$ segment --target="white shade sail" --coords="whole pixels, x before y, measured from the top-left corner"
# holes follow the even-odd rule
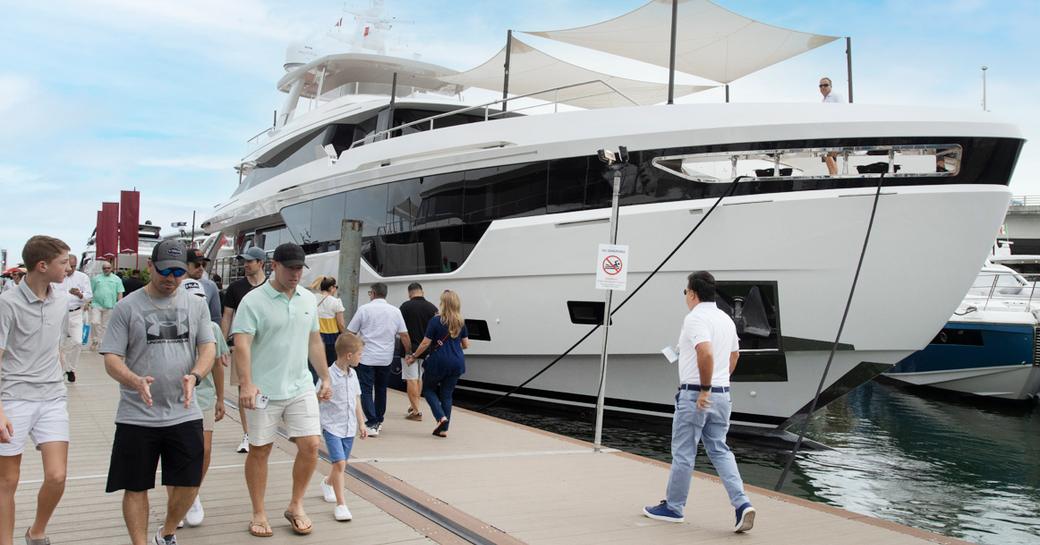
[[[531,97],[550,102],[559,102],[584,108],[603,108],[661,103],[667,100],[667,84],[618,77],[588,69],[563,61],[513,37],[511,49],[509,91],[511,95],[526,95],[560,87],[591,82],[587,84],[545,93]],[[439,78],[445,82],[497,91],[502,91],[505,57],[504,46],[496,55],[481,65],[468,71]],[[715,86],[675,85],[675,97],[710,89]]]
[[[732,12],[707,0],[678,0],[675,71],[691,74],[723,83],[728,83],[761,69],[834,41],[838,37],[806,33],[765,24]],[[669,67],[672,8],[672,0],[652,0],[646,4],[626,14],[597,24],[564,30],[525,32],[525,33],[605,52],[665,67]]]

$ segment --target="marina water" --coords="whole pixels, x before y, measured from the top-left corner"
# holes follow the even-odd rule
[[[1040,409],[1035,404],[1017,405],[982,403],[904,389],[871,381],[815,414],[807,437],[829,446],[831,450],[802,451],[783,489],[785,493],[933,532],[987,545],[1040,544]],[[666,425],[649,427],[608,414],[604,429],[604,445],[670,462],[670,432]],[[491,407],[488,414],[591,442],[593,431],[592,419],[584,413],[578,417],[513,405]],[[738,440],[730,441],[746,483],[772,490],[778,479],[788,452]],[[701,448],[696,469],[712,473],[712,468]],[[634,512],[642,505],[656,502],[660,498],[631,498]],[[462,406],[479,407],[479,403],[460,400]]]

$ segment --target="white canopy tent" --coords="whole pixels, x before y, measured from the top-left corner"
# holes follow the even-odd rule
[[[603,108],[638,105],[649,105],[664,102],[668,95],[668,84],[623,78],[585,68],[563,61],[514,37],[510,41],[510,76],[508,92],[513,95],[527,95],[550,89],[573,86],[530,97],[549,102],[558,102],[584,108]],[[440,80],[462,86],[475,87],[502,92],[504,85],[504,67],[507,49],[503,47],[496,55],[476,68],[454,75],[441,76]],[[675,85],[675,95],[681,96],[709,89],[716,86],[688,85]]]
[[[726,84],[761,69],[834,41],[837,37],[801,32],[765,24],[732,12],[707,0],[677,0],[675,70]],[[664,67],[670,67],[671,32],[673,0],[650,0],[647,4],[619,17],[588,26],[552,31],[525,31],[525,33],[613,54]]]

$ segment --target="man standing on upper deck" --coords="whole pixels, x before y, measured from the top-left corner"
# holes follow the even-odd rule
[[[89,276],[80,271],[76,270],[76,257],[70,254],[65,278],[61,282],[51,285],[57,292],[69,295],[68,304],[69,322],[65,337],[62,341],[61,350],[63,358],[63,369],[67,379],[70,383],[76,380],[75,374],[83,343],[84,322],[83,318],[85,306],[92,300],[91,282]]]
[[[739,355],[739,342],[733,320],[716,306],[715,278],[709,272],[699,271],[689,275],[684,293],[687,306],[691,310],[684,319],[679,339],[679,374],[681,383],[677,394],[672,433],[672,464],[665,499],[657,505],[644,507],[643,514],[649,518],[670,522],[682,522],[699,442],[703,442],[707,454],[729,496],[736,513],[735,533],[751,531],[756,513],[745,493],[735,458],[726,443],[732,408],[730,394],[730,377],[736,366]]]

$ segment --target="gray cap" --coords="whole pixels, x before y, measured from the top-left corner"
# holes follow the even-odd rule
[[[174,268],[187,269],[187,252],[185,246],[181,241],[174,239],[168,239],[162,241],[153,248],[151,259],[154,266],[157,270],[162,270]]]
[[[263,249],[256,246],[253,246],[248,248],[236,257],[246,260],[255,261],[266,261],[267,255]]]

